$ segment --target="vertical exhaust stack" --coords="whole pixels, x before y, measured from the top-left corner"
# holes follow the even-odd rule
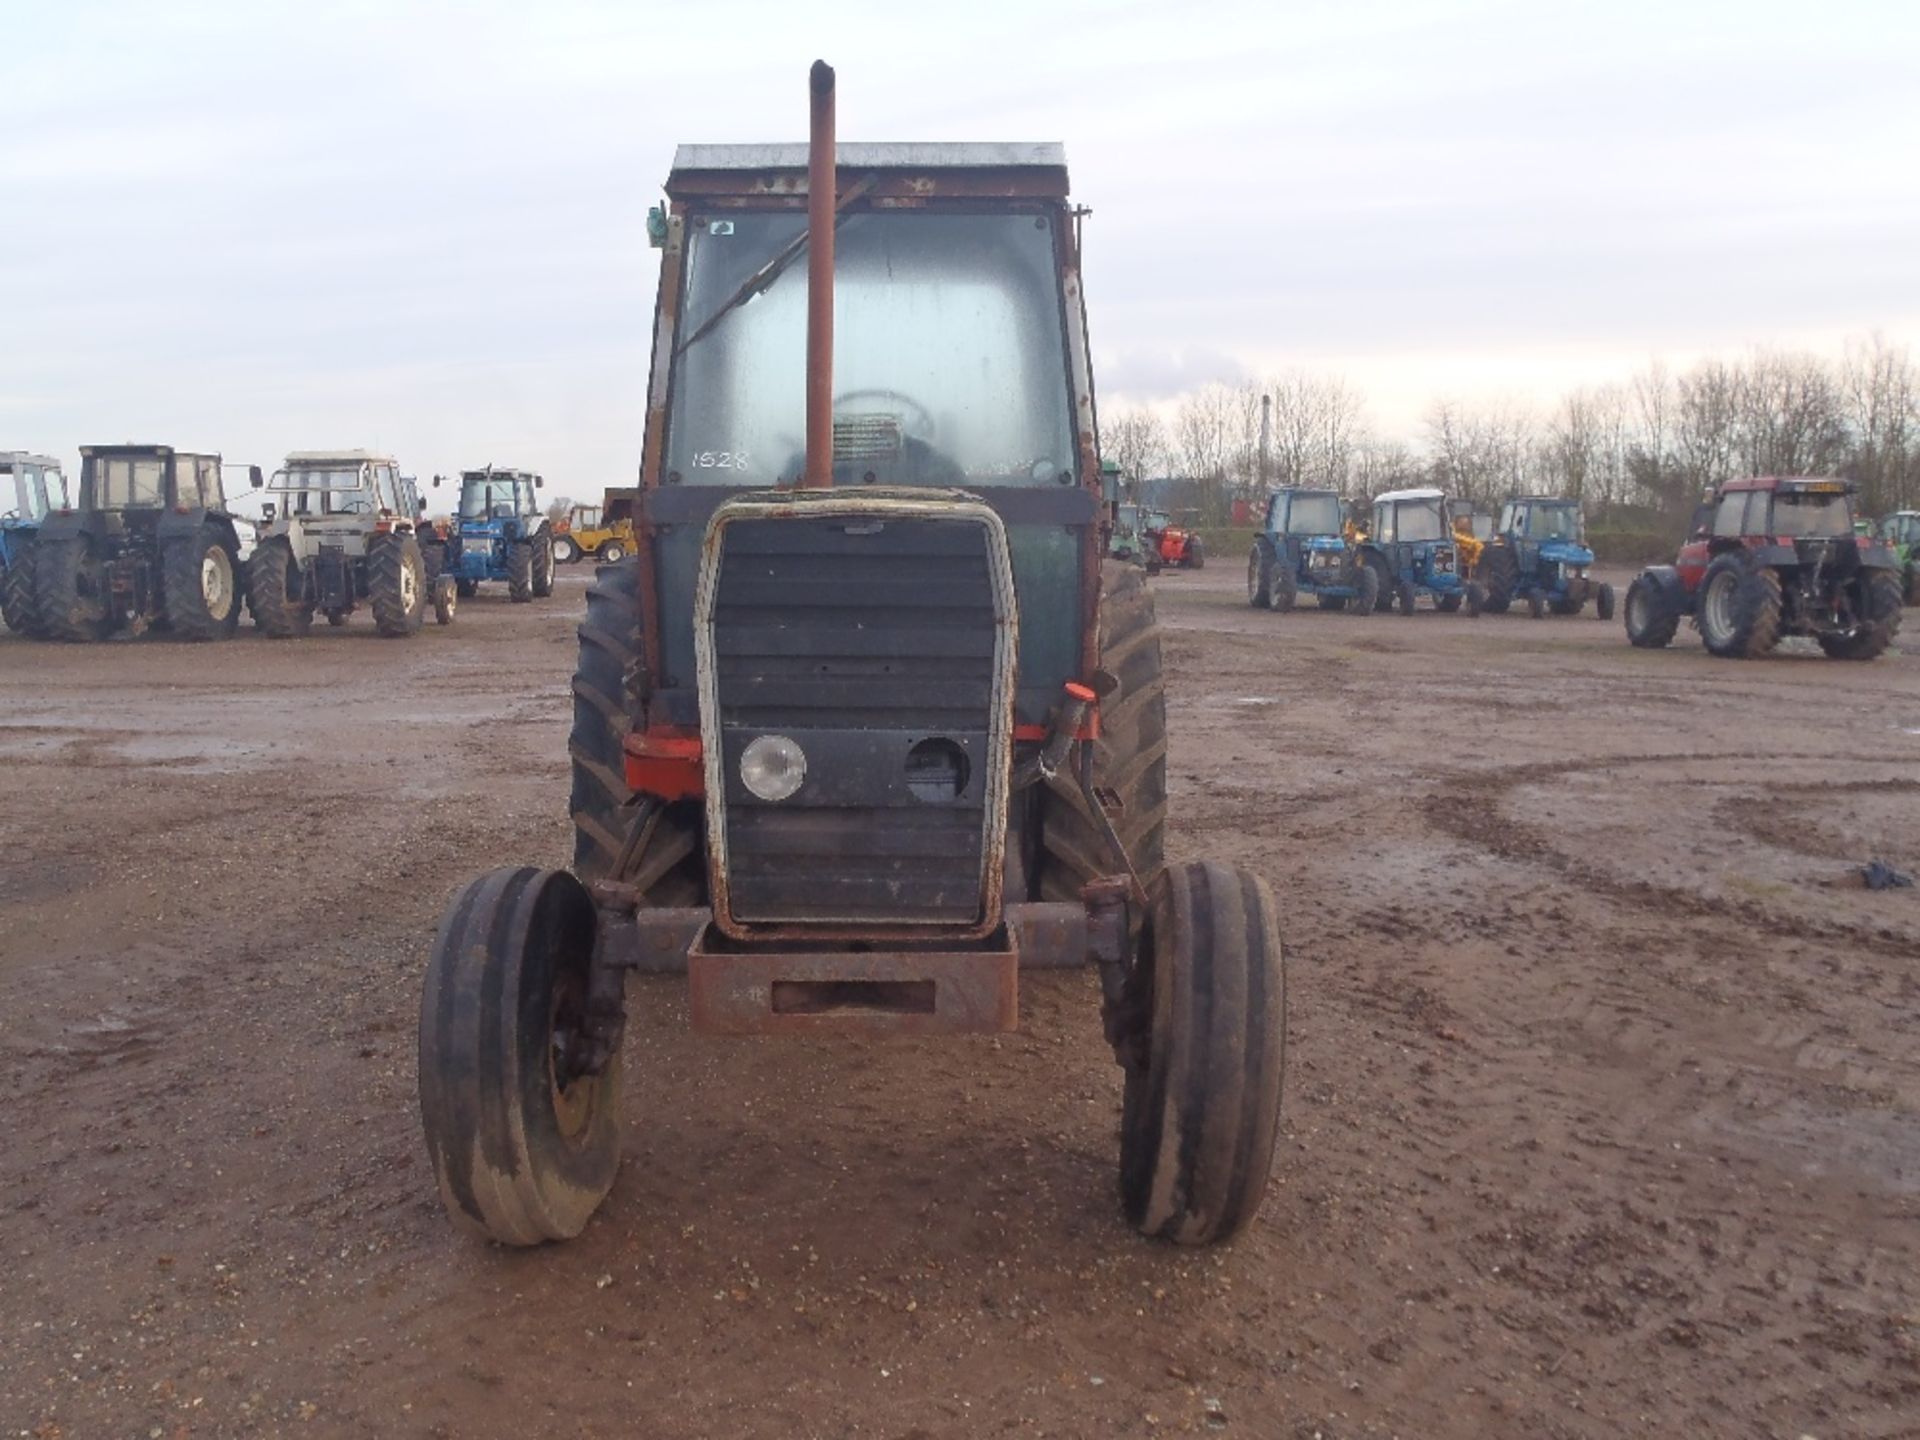
[[[833,390],[834,250],[837,191],[837,167],[834,70],[824,61],[816,60],[810,71],[810,132],[808,178],[808,274],[806,464],[802,488],[829,488],[832,484],[833,448]]]

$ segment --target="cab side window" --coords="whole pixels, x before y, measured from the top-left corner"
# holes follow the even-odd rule
[[[1374,519],[1374,540],[1391,543],[1395,537],[1395,507],[1389,505],[1376,507]]]
[[[378,507],[384,511],[397,513],[401,508],[398,495],[394,469],[391,465],[383,464],[373,468],[374,482]]]
[[[1716,538],[1736,538],[1745,533],[1742,529],[1745,509],[1751,492],[1742,491],[1722,495],[1715,511],[1711,534]]]

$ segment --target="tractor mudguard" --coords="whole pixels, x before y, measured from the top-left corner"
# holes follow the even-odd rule
[[[40,525],[40,534],[49,541],[89,537],[96,537],[105,533],[105,527],[99,523],[100,518],[97,512],[57,511],[49,514]]]
[[[1639,578],[1658,586],[1666,599],[1682,613],[1690,613],[1692,606],[1692,597],[1687,590],[1677,569],[1671,565],[1648,566],[1640,572]]]
[[[1897,571],[1903,569],[1903,562],[1893,546],[1883,541],[1871,540],[1857,540],[1855,544],[1857,565],[1860,569]]]

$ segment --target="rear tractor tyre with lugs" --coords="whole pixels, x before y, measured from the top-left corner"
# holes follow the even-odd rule
[[[637,560],[599,568],[587,591],[585,619],[578,628],[578,660],[573,682],[573,722],[569,740],[572,774],[570,810],[575,836],[573,870],[582,880],[617,879],[638,891],[649,905],[687,906],[701,904],[706,895],[698,799],[667,805],[632,793],[626,782],[625,743],[644,692]]]
[[[1248,871],[1209,861],[1172,865],[1152,878],[1151,911],[1122,1010],[1132,1028],[1123,1100],[1120,1183],[1126,1217],[1142,1233],[1189,1246],[1225,1241],[1246,1226],[1257,1211],[1267,1186],[1280,1117],[1285,1045],[1285,980],[1275,901],[1264,882]]]
[[[446,1210],[455,1223],[505,1245],[527,1246],[577,1236],[611,1189],[619,1163],[620,1103],[618,1050],[596,1073],[575,1073],[570,1062],[587,1048],[588,974],[595,929],[594,905],[584,885],[567,871],[505,866],[473,880],[457,897],[440,923],[422,997],[419,1037],[419,1098],[426,1141]]]
[[[1168,808],[1166,784],[1167,741],[1161,639],[1152,595],[1138,567],[1110,560],[1103,565],[1099,639],[1101,667],[1116,678],[1119,686],[1101,703],[1099,737],[1091,742],[1093,788],[1117,798],[1117,807],[1109,816],[1136,874],[1146,877],[1162,866]],[[1042,800],[1040,892],[1045,900],[1078,904],[1082,887],[1091,879],[1125,873],[1069,765],[1054,778]]]

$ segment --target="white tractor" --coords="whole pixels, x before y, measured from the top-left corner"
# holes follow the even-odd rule
[[[391,637],[407,636],[420,629],[429,604],[442,625],[452,622],[456,605],[454,581],[431,574],[421,544],[422,507],[411,477],[402,476],[391,458],[360,450],[292,453],[271,479],[261,514],[257,545],[247,564],[247,594],[256,625],[271,637],[307,634],[316,610],[338,627],[364,601],[371,610],[379,633]]]

